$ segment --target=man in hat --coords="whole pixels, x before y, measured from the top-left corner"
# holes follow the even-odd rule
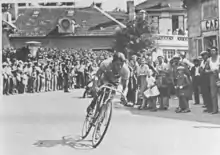
[[[157,57],[158,63],[156,66],[156,70],[159,74],[161,72],[159,71],[167,70],[167,64],[164,62],[163,57],[164,56],[160,55]]]
[[[200,68],[200,63],[199,58],[198,60],[197,58],[193,60],[194,64],[195,65],[191,68],[191,72],[192,80],[193,88],[195,103],[193,104],[197,105],[200,104],[199,89],[201,82],[201,78],[199,70]]]
[[[205,71],[208,66],[208,61],[209,55],[208,51],[203,51],[199,54],[201,55],[203,60],[202,61],[200,65],[200,69],[201,81],[201,90],[203,101],[204,107],[207,108],[209,107],[207,106],[210,102],[211,98],[210,89],[210,83],[206,81],[210,81],[209,75],[210,74]],[[211,109],[205,109],[204,112],[207,112]],[[205,81],[207,82],[204,82]]]
[[[179,58],[181,57],[177,54],[176,53],[170,61],[169,69],[171,81],[172,81],[172,94],[175,95],[176,95],[176,90],[175,92],[174,86],[176,85],[178,72],[177,69],[178,65],[179,67],[179,62],[181,58]],[[177,99],[176,96],[175,99]]]

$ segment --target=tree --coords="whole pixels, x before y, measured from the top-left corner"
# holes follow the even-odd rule
[[[132,21],[127,21],[129,22],[125,25],[128,27],[121,29],[117,30],[115,34],[115,39],[114,48],[116,51],[124,53],[127,57],[128,55],[127,51],[128,52],[132,54],[136,54],[142,50],[144,49],[148,50],[153,48],[154,46],[155,48],[155,37],[154,35],[156,30],[155,28],[149,20],[143,20],[143,18],[136,18],[136,19]]]
[[[182,0],[183,2],[183,3],[182,7],[186,9],[187,9],[187,0]]]

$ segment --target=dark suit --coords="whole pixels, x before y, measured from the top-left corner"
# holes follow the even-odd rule
[[[199,71],[199,65],[198,67],[194,66],[193,68],[192,66],[191,73],[193,86],[193,90],[194,94],[195,104],[200,104],[199,89],[201,85],[201,78]],[[198,72],[199,74],[196,75],[196,69],[198,69]]]

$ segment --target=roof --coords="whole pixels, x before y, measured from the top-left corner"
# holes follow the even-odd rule
[[[142,9],[144,10],[144,9],[155,8],[155,7],[159,9],[159,8],[170,7],[170,8],[182,8],[182,5],[183,3],[182,0],[147,0],[137,5],[136,5],[136,10],[142,10]],[[169,4],[170,6],[167,5]],[[158,6],[160,7],[158,8]]]
[[[8,26],[13,29],[17,29],[17,27],[12,23],[10,23],[2,19],[2,23],[3,27]]]
[[[73,35],[83,35],[81,36],[90,35],[95,35],[99,34],[100,35],[113,34],[115,29],[117,25],[105,16],[93,8],[92,7],[89,7],[85,8],[31,8],[19,9],[19,13],[18,11],[19,16],[15,23],[15,24],[18,28],[20,31],[20,35],[25,36],[26,36],[32,33],[32,36],[45,36],[50,32],[56,28],[59,18],[67,16],[66,15],[66,11],[69,10],[74,10],[74,15],[68,18],[75,20],[76,24],[81,26],[75,31],[77,32]],[[115,18],[120,21],[125,21],[127,18],[127,14],[123,12],[107,12]],[[38,17],[34,17],[32,16],[34,12],[34,11],[38,11],[39,13]],[[107,28],[102,29],[97,25],[101,25],[101,27],[105,27]],[[33,33],[36,32],[35,34]]]

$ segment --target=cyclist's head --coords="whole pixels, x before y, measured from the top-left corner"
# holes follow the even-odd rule
[[[112,60],[113,66],[114,71],[119,72],[123,66],[126,60],[124,54],[119,52],[115,52],[117,53],[114,53],[113,58],[113,62]]]

